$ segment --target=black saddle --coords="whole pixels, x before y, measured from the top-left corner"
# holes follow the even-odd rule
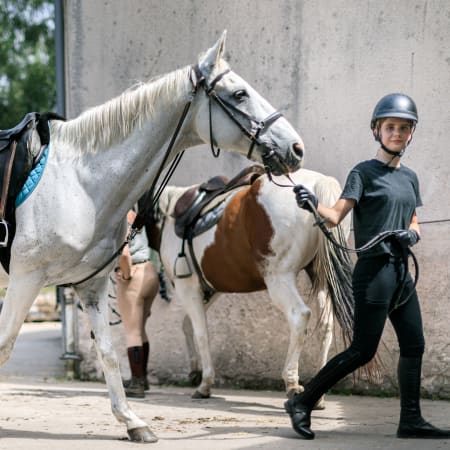
[[[64,120],[61,116],[51,112],[41,113],[32,112],[25,115],[22,121],[13,128],[5,130],[0,130],[0,261],[7,272],[9,272],[10,250],[15,231],[15,200],[33,168],[39,160],[43,150],[49,142],[49,132],[48,121],[53,119]],[[38,137],[40,142],[35,142],[31,139],[35,130],[37,132],[36,141]]]

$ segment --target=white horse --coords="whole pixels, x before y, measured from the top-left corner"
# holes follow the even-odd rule
[[[207,287],[215,292],[209,301],[204,305],[204,285],[194,269],[195,264],[189,251],[185,251],[188,263],[180,257],[183,242],[176,234],[173,213],[178,200],[192,188],[169,186],[163,191],[156,214],[149,221],[147,228],[152,247],[159,251],[166,275],[173,286],[174,293],[181,302],[190,321],[184,320],[183,327],[187,341],[191,365],[191,375],[201,371],[201,382],[194,394],[193,398],[209,398],[215,378],[215,373],[209,345],[206,316],[206,310],[224,292],[244,293],[267,289],[272,303],[283,312],[289,327],[289,345],[282,374],[288,397],[303,389],[299,384],[299,357],[311,311],[301,297],[297,287],[297,275],[304,268],[312,281],[313,295],[317,295],[317,302],[313,302],[320,312],[322,339],[319,357],[321,366],[326,363],[333,333],[333,311],[346,337],[350,337],[353,317],[353,300],[351,285],[352,264],[346,253],[334,248],[317,227],[313,226],[313,215],[297,207],[292,188],[284,189],[271,182],[266,175],[261,175],[252,185],[241,188],[226,197],[226,205],[217,224],[192,239],[192,248]],[[315,193],[323,204],[333,205],[342,191],[336,179],[313,171],[302,169],[290,175],[295,184],[301,183]],[[349,217],[333,233],[341,244],[345,243],[350,231]],[[286,180],[274,176],[276,182],[285,184]],[[192,270],[183,269],[188,265]],[[196,352],[197,346],[200,362]]]
[[[265,162],[268,169],[280,174],[296,170],[301,164],[303,145],[300,137],[286,120],[274,112],[274,108],[237,74],[231,71],[223,58],[225,34],[198,61],[196,65],[183,68],[128,90],[118,97],[90,110],[67,122],[52,120],[50,124],[50,143],[47,163],[41,179],[28,199],[16,209],[17,228],[11,251],[9,275],[1,269],[0,281],[8,287],[0,318],[0,365],[8,359],[21,326],[29,309],[41,288],[47,285],[73,284],[89,317],[110,396],[113,413],[119,421],[125,424],[130,440],[152,442],[158,440],[146,423],[131,410],[125,398],[116,355],[111,342],[108,322],[107,283],[113,263],[106,264],[125,240],[127,212],[151,185],[165,156],[164,149],[171,148],[164,165],[171,161],[184,148],[210,142],[211,135],[218,146],[245,154],[250,146],[255,149],[254,159]],[[172,139],[181,115],[185,116],[177,137]]]

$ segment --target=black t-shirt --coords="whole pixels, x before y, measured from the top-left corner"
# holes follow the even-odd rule
[[[415,209],[422,205],[419,189],[419,184],[417,176],[412,170],[402,165],[398,168],[392,168],[375,159],[360,163],[352,169],[347,178],[341,198],[352,199],[356,201],[353,211],[353,216],[355,239],[355,246],[360,247],[381,232],[402,229],[408,229]],[[398,249],[392,241],[384,241],[369,252],[363,252],[360,256],[372,256],[387,253],[393,255],[398,254]]]

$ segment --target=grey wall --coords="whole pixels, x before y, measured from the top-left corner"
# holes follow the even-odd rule
[[[306,167],[336,176],[342,184],[353,164],[375,155],[376,147],[369,130],[370,115],[377,100],[386,93],[401,91],[413,96],[419,108],[420,122],[413,142],[403,161],[418,172],[425,206],[419,210],[420,220],[450,219],[449,184],[450,170],[447,134],[450,123],[449,97],[450,79],[450,5],[449,1],[395,0],[357,0],[207,1],[113,0],[98,2],[83,0],[66,0],[65,9],[66,80],[68,117],[74,117],[88,107],[106,101],[134,83],[194,62],[198,54],[212,45],[224,29],[228,30],[227,57],[233,69],[245,78],[291,121],[303,137],[307,148]],[[271,306],[266,294],[223,296],[208,312],[212,346],[219,381],[266,383],[278,382],[287,345],[285,319]],[[416,252],[420,262],[421,276],[418,290],[421,298],[427,344],[424,367],[424,387],[426,392],[450,398],[450,354],[449,337],[450,305],[449,222],[422,225],[423,238]],[[182,312],[176,304],[168,305],[157,298],[149,325],[152,341],[151,368],[158,379],[184,379],[189,369],[180,328]],[[190,150],[173,180],[173,184],[191,184],[218,173],[231,174],[247,162],[237,155],[225,154],[215,161],[206,148]],[[385,340],[387,345],[380,350],[387,366],[377,389],[390,390],[395,382],[395,364],[398,354],[391,328],[387,325]],[[311,332],[302,360],[301,376],[305,378],[313,374],[317,336]],[[307,284],[300,278],[299,283],[307,298]],[[90,343],[86,339],[85,344],[88,354]]]

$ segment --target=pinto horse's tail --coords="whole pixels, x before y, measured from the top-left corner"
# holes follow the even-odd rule
[[[348,252],[336,246],[320,231],[318,252],[313,262],[313,270],[315,275],[312,288],[314,295],[323,288],[327,292],[332,305],[333,314],[341,329],[344,343],[347,347],[351,341],[353,333],[354,315],[354,302],[352,282],[353,263]],[[315,193],[321,203],[327,206],[333,206],[339,197],[342,190],[337,180],[331,177],[324,177],[315,184]],[[350,215],[340,225],[331,229],[335,240],[344,247],[348,246],[347,241],[350,234]],[[373,361],[364,367],[364,371],[372,381],[378,375],[383,364],[377,356]]]

